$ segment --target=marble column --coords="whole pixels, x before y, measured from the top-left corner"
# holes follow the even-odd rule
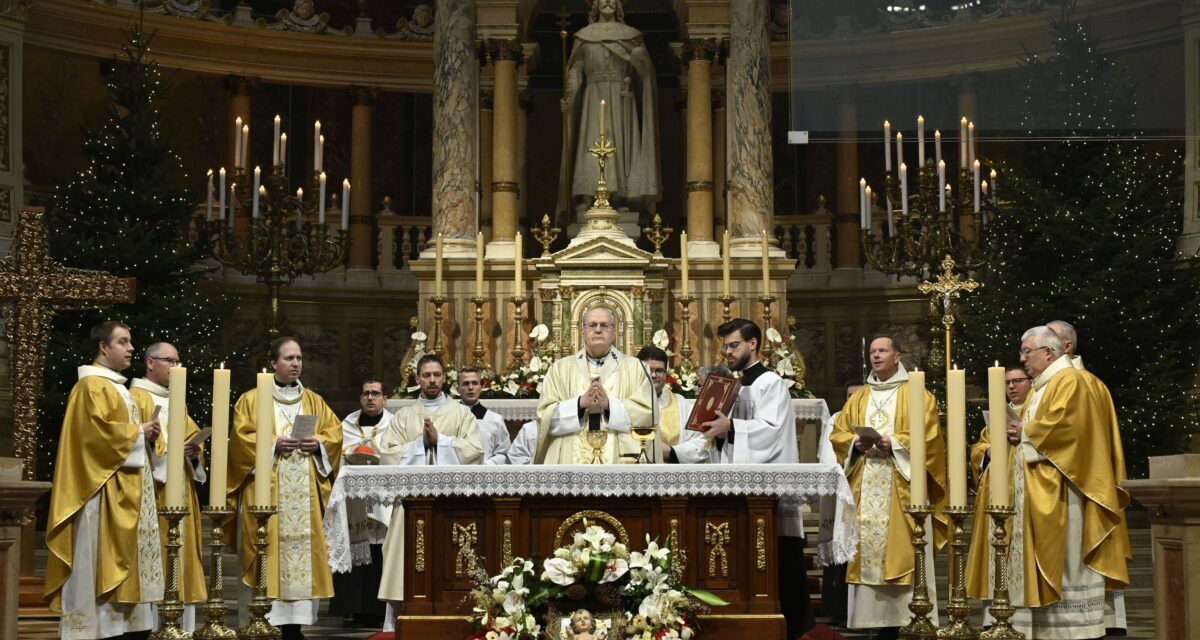
[[[372,106],[376,96],[375,88],[356,86],[350,89],[352,103],[351,162],[350,178],[351,188],[349,229],[350,239],[347,280],[375,275],[372,268],[372,250],[374,229],[373,214],[374,198],[372,184],[372,135],[371,128]],[[327,185],[327,189],[338,193],[340,188],[335,185]]]
[[[836,157],[835,223],[837,230],[837,245],[835,255],[835,268],[860,268],[860,211],[861,205],[859,188],[860,172],[858,160],[857,129],[857,111],[851,91],[845,91],[840,97],[837,114],[837,132],[840,140],[837,144]]]
[[[439,233],[443,234],[446,255],[474,256],[478,212],[477,187],[478,66],[475,43],[475,3],[471,0],[437,0],[434,39],[433,127],[433,179],[432,212],[434,237]],[[433,242],[425,253],[433,257]]]
[[[695,258],[719,257],[719,245],[714,241],[713,224],[713,164],[711,67],[719,46],[715,38],[689,40],[683,43],[682,58],[687,66],[687,161],[686,165],[687,209],[687,225],[689,240],[689,254]]]
[[[524,216],[526,226],[532,223],[528,203],[528,169],[527,160],[528,118],[533,109],[533,102],[531,94],[527,87],[519,90],[518,95],[517,138],[518,194],[517,209],[520,216]],[[517,224],[518,231],[522,229],[522,222],[519,217]],[[535,215],[532,220],[540,220],[540,217]]]
[[[727,86],[730,129],[728,133],[729,153],[728,181],[729,185],[728,221],[733,255],[755,256],[761,254],[760,237],[765,231],[770,235],[773,228],[773,203],[772,150],[770,135],[771,110],[770,53],[767,29],[769,6],[766,0],[747,0],[730,3],[730,51],[727,66]],[[783,257],[782,251],[774,246],[771,254]]]
[[[1183,231],[1179,241],[1179,257],[1186,258],[1195,255],[1200,248],[1200,6],[1192,2],[1181,3],[1184,59],[1185,134]],[[1000,196],[1004,196],[1002,188]],[[1003,188],[1003,175],[1001,181]]]
[[[728,193],[726,177],[727,153],[727,113],[724,90],[715,90],[713,94],[713,175],[714,195],[713,199],[714,219],[714,237],[721,237],[727,227],[727,211],[726,206]]]
[[[23,117],[23,85],[24,39],[28,6],[33,3],[19,2],[0,2],[0,90],[4,98],[0,102],[0,180],[0,255],[7,255],[10,250],[12,227],[18,208],[24,204]],[[3,384],[7,387],[7,377]]]
[[[513,258],[514,237],[517,230],[518,212],[519,167],[517,161],[517,123],[518,103],[517,68],[523,61],[524,55],[519,41],[511,40],[489,39],[486,44],[489,56],[493,62],[494,84],[494,104],[492,151],[492,178],[491,187],[493,230],[492,239],[487,248],[487,258]]]
[[[480,230],[484,235],[485,241],[490,242],[493,237],[493,218],[491,185],[493,178],[493,126],[494,122],[493,109],[493,93],[491,89],[485,89],[480,92],[479,146],[480,150],[479,166],[480,176],[479,184],[481,189],[480,200]]]

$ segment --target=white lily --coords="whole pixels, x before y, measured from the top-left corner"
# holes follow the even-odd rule
[[[669,345],[669,337],[667,333],[663,328],[654,333],[652,340],[652,344],[657,347],[665,350]]]
[[[575,578],[574,574],[575,568],[571,561],[563,558],[552,558],[545,560],[543,565],[544,569],[543,578],[561,586],[569,586],[575,582]]]
[[[418,342],[422,343],[427,340],[427,335],[423,332],[418,331],[411,334],[411,338],[414,342]]]
[[[781,335],[778,330],[773,327],[769,327],[766,332],[768,341],[775,343],[779,343],[783,340]]]
[[[515,395],[519,392],[520,388],[518,383],[513,380],[509,380],[504,386],[504,390],[511,395]]]
[[[540,343],[546,340],[549,336],[549,328],[544,324],[537,324],[530,333],[529,337]]]
[[[627,560],[619,558],[610,558],[606,564],[603,576],[599,582],[602,583],[614,582],[624,576],[629,571],[629,564]]]
[[[503,608],[508,615],[519,619],[523,618],[524,610],[524,599],[517,591],[511,591],[506,596],[503,603]]]
[[[533,355],[530,360],[528,364],[528,370],[535,373],[540,371],[542,367],[542,363],[540,357],[536,355]]]

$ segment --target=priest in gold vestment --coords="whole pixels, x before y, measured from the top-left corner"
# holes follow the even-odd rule
[[[180,624],[187,633],[195,630],[196,604],[206,602],[207,592],[201,554],[200,504],[195,489],[194,481],[205,482],[207,478],[202,462],[200,445],[185,444],[185,457],[190,463],[185,465],[184,504],[191,510],[181,521],[180,575],[180,600],[185,604]],[[168,386],[170,368],[180,366],[179,354],[174,346],[165,342],[158,342],[147,348],[145,353],[146,377],[133,379],[130,384],[130,394],[139,405],[157,408],[159,424],[168,424],[171,411]],[[167,429],[163,429],[157,441],[157,446],[153,456],[153,473],[158,501],[165,502]],[[184,439],[187,443],[201,431],[190,415],[186,415]],[[165,556],[167,524],[165,519],[160,519],[159,527]]]
[[[153,405],[136,403],[124,385],[126,379],[117,372],[128,369],[134,350],[128,326],[109,320],[91,329],[90,343],[95,351],[93,365],[79,367],[79,380],[70,393],[56,458],[46,533],[48,552],[45,592],[51,611],[61,611],[60,637],[75,640],[91,640],[150,630],[156,626],[155,603],[164,597],[164,578],[158,514],[149,456],[161,431],[158,423],[150,420]]]
[[[835,421],[830,437],[836,457],[846,470],[858,508],[859,552],[847,567],[846,581],[849,587],[847,620],[849,628],[883,628],[878,638],[895,638],[899,627],[909,622],[914,561],[909,520],[902,507],[910,503],[910,480],[912,471],[909,458],[908,373],[901,362],[901,355],[892,337],[880,336],[870,342],[871,373],[866,385],[851,396]],[[948,531],[945,517],[941,512],[945,497],[945,450],[938,423],[937,404],[932,394],[926,392],[925,417],[928,499],[935,510],[928,536],[926,559],[928,575],[933,575],[934,550],[943,546]],[[858,426],[871,427],[884,437],[876,445],[861,442],[853,428]],[[936,590],[930,581],[930,600],[937,603]],[[930,617],[937,621],[936,606]]]
[[[269,519],[266,588],[273,603],[267,619],[273,625],[282,627],[284,640],[301,637],[300,626],[316,623],[319,600],[331,597],[334,590],[321,518],[341,459],[342,425],[321,396],[303,386],[299,380],[303,366],[302,346],[293,338],[281,337],[271,343],[270,363],[274,373],[274,428],[275,436],[272,499],[279,512]],[[245,508],[253,505],[255,456],[257,389],[245,392],[234,405],[234,432],[229,443],[229,496],[240,508],[240,549],[242,564],[243,598],[247,597],[255,579],[254,545],[256,521]],[[292,429],[299,415],[315,416],[316,424],[311,438],[292,438]],[[228,544],[234,544],[230,531],[226,532]]]
[[[616,326],[615,317],[609,308],[597,307],[586,312],[582,329],[585,347],[572,356],[557,359],[547,371],[538,405],[539,435],[535,464],[562,464],[619,463],[622,456],[636,456],[641,448],[629,433],[632,425],[649,425],[652,419],[651,404],[654,400],[653,387],[641,362],[614,349]]]

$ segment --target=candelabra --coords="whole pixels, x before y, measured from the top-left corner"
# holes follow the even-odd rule
[[[486,302],[488,298],[481,296],[474,296],[469,300],[475,305],[475,344],[473,350],[473,367],[482,370],[488,368],[483,359],[485,353],[483,343],[483,306]]]
[[[166,581],[164,597],[158,608],[160,619],[160,628],[150,636],[152,640],[174,640],[191,638],[191,634],[181,629],[179,621],[183,613],[183,605],[180,598],[179,564],[180,535],[180,522],[189,512],[189,507],[159,507],[158,514],[167,521],[166,564]]]
[[[988,506],[986,512],[992,518],[994,527],[992,541],[994,552],[994,581],[993,598],[989,611],[994,619],[993,626],[979,634],[980,640],[1024,640],[1025,635],[1014,629],[1009,621],[1015,611],[1009,600],[1008,577],[1008,543],[1006,533],[1006,522],[1015,515],[1015,509],[1011,507],[995,506]]]
[[[206,617],[206,621],[203,627],[194,632],[193,637],[199,640],[226,640],[238,637],[236,631],[226,626],[224,622],[227,609],[223,594],[223,549],[222,530],[224,525],[234,514],[234,509],[207,507],[202,511],[211,521],[211,539],[209,544],[211,565],[208,588],[208,599],[203,608]]]
[[[677,299],[682,307],[682,344],[680,348],[680,354],[682,359],[680,363],[680,369],[686,371],[691,369],[695,366],[691,358],[693,352],[690,343],[690,304],[696,299],[692,296],[678,296]]]
[[[650,226],[642,227],[642,233],[654,246],[654,250],[653,257],[658,258],[664,257],[661,251],[661,247],[674,231],[673,227],[662,225],[662,219],[660,215],[656,213]]]
[[[508,299],[514,305],[513,316],[513,345],[511,353],[512,357],[511,369],[516,370],[520,368],[522,364],[524,353],[521,341],[524,334],[522,327],[522,306],[525,302],[524,298],[520,296],[513,296]]]
[[[764,338],[760,347],[763,360],[769,360],[773,352],[770,341],[765,339],[766,331],[772,326],[771,321],[772,316],[771,311],[771,304],[777,299],[773,296],[767,295],[758,297],[763,306],[763,330]]]
[[[731,295],[721,295],[716,298],[723,304],[722,318],[724,322],[728,322],[731,318],[731,305],[737,298]]]
[[[276,164],[271,170],[265,181],[256,192],[240,169],[236,171],[230,192],[235,196],[227,217],[209,220],[207,232],[212,240],[213,257],[221,263],[246,275],[255,275],[256,281],[268,287],[268,334],[278,335],[284,323],[279,297],[281,285],[292,283],[297,277],[328,272],[342,265],[349,241],[345,214],[340,229],[326,223],[319,173],[315,174],[316,188],[310,188],[307,195],[301,190],[290,194],[282,164]],[[252,209],[247,234],[239,234],[232,223],[241,202],[258,202]],[[344,185],[343,192],[348,192],[348,186]],[[318,222],[310,222],[315,215]],[[343,200],[343,211],[347,203]]]
[[[536,227],[531,231],[531,235],[543,246],[543,252],[539,259],[547,259],[551,258],[550,247],[561,232],[560,228],[552,225],[549,214],[545,214],[542,219],[540,227]]]
[[[252,598],[247,608],[250,614],[249,623],[238,631],[237,638],[244,640],[279,640],[281,633],[279,629],[272,626],[266,617],[272,607],[271,600],[268,596],[267,579],[268,522],[270,517],[277,512],[274,506],[249,506],[246,511],[255,518],[257,523],[255,537],[255,582]]]
[[[949,572],[950,594],[947,607],[948,625],[938,630],[937,637],[944,640],[973,640],[979,637],[979,630],[971,626],[969,619],[971,607],[966,596],[965,571],[968,543],[964,528],[965,520],[972,515],[972,509],[968,507],[947,507],[944,511],[952,519],[952,534],[949,558]]]
[[[900,629],[900,637],[915,640],[931,640],[937,637],[937,627],[928,617],[934,606],[928,596],[927,577],[925,563],[925,522],[934,510],[928,505],[907,505],[904,510],[913,518],[914,576],[913,583],[913,596],[908,607],[913,614],[911,622]]]
[[[446,296],[438,294],[430,297],[429,301],[434,306],[434,320],[432,332],[431,352],[438,355],[442,355],[440,340],[441,340],[442,316],[442,306],[450,299]]]

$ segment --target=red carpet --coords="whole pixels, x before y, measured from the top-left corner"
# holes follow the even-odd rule
[[[379,632],[370,637],[368,640],[394,640],[394,632]]]

